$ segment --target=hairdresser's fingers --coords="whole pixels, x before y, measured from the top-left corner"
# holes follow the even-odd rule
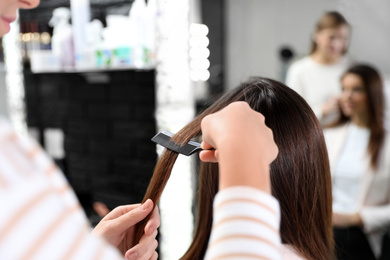
[[[108,220],[115,219],[127,213],[140,206],[142,204],[130,204],[132,205],[127,205],[119,206],[114,209],[110,212],[104,217],[104,220]]]
[[[221,144],[226,144],[226,148],[231,145],[226,142],[237,144],[241,143],[240,139],[243,129],[246,129],[245,125],[252,124],[252,122],[244,119],[252,119],[247,115],[255,113],[249,106],[246,102],[235,102],[230,104],[223,109],[215,113],[205,116],[202,120],[201,125],[203,140],[207,144],[216,149],[219,149]]]
[[[149,260],[157,260],[158,258],[158,253],[155,251],[152,256]]]
[[[115,219],[111,220],[111,224],[110,226],[112,231],[115,232],[123,232],[127,230],[129,228],[133,226],[145,218],[153,209],[153,204],[152,200],[149,199],[141,205],[123,215],[120,216]]]
[[[153,234],[156,229],[160,226],[160,218],[158,206],[156,206],[151,214],[150,218],[147,223],[144,229],[145,235],[149,236]]]
[[[135,246],[128,250],[125,255],[126,259],[149,260],[152,257],[158,245],[158,243],[156,239],[158,232],[156,229],[151,236],[148,236],[144,234],[141,238],[139,243]]]
[[[267,126],[268,131],[270,135],[269,140],[270,143],[267,150],[268,150],[270,159],[269,160],[269,164],[271,164],[277,157],[279,153],[279,149],[274,140],[274,138],[273,131],[269,128]]]
[[[214,147],[205,140],[203,140],[201,144],[201,148],[204,150],[208,150],[214,148]]]
[[[199,153],[199,155],[200,159],[205,162],[218,162],[217,151],[218,150],[214,150],[214,147],[205,140],[204,139],[202,143],[201,144],[201,148],[204,150]]]
[[[120,225],[118,225],[118,218],[127,214],[140,207],[140,204],[133,204],[135,205],[131,205],[121,206],[116,208],[106,215],[96,226],[93,230],[92,233],[103,237],[112,244],[116,246],[118,243],[120,239],[118,236],[119,234],[123,233],[124,230],[120,228],[119,229]]]
[[[215,127],[215,120],[219,121],[219,116],[215,116],[220,114],[220,112],[215,112],[217,113],[211,114],[206,116],[202,119],[201,124],[202,135],[203,141],[201,145],[202,149],[207,150],[212,148],[216,149],[218,148],[216,144],[219,143],[214,139],[218,139],[218,136],[220,136],[221,127],[217,124],[218,127]]]
[[[200,160],[204,162],[214,162],[214,163],[218,162],[216,155],[217,151],[215,150],[204,150],[200,152],[199,155]]]

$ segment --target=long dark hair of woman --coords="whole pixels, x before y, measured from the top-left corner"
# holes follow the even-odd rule
[[[298,254],[307,259],[332,259],[334,246],[332,229],[331,184],[328,157],[326,147],[321,128],[314,114],[306,102],[295,92],[279,82],[269,79],[256,77],[250,80],[222,97],[198,116],[173,137],[176,142],[184,144],[191,139],[201,135],[201,120],[207,115],[218,111],[235,101],[246,101],[251,108],[265,115],[267,126],[272,129],[275,141],[279,149],[279,155],[271,165],[270,169],[272,193],[279,201],[281,208],[281,234],[282,242],[290,245]],[[193,241],[182,259],[189,260],[203,259],[206,251],[212,224],[213,200],[218,190],[218,164],[201,162],[201,167],[199,175],[198,208],[197,223]],[[175,152],[166,150],[160,158],[146,193],[144,199],[150,198],[157,203],[166,184],[177,156]],[[138,224],[135,238],[137,242],[142,235],[145,222]]]

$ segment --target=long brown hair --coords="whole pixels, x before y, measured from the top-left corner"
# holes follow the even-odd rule
[[[370,163],[372,168],[376,169],[378,164],[378,160],[384,141],[385,136],[384,119],[384,98],[383,83],[378,71],[373,66],[364,64],[358,64],[351,67],[343,74],[342,78],[348,74],[354,74],[360,77],[363,82],[364,88],[367,96],[369,120],[368,127],[370,131],[370,135],[368,147],[368,151],[371,157]],[[350,118],[343,114],[342,110],[340,110],[340,116],[336,123],[332,124],[331,127],[342,125],[350,121]]]
[[[334,29],[344,25],[349,26],[348,22],[347,21],[343,15],[336,11],[329,11],[331,12],[326,12],[318,21],[316,25],[315,31],[316,33],[321,31],[325,29]],[[310,54],[313,54],[317,49],[317,43],[312,39],[311,49]],[[347,47],[346,47],[343,52],[344,55],[347,51]]]
[[[192,138],[201,135],[200,123],[205,116],[218,111],[235,101],[246,101],[252,108],[265,116],[265,122],[273,131],[275,141],[279,149],[278,157],[271,165],[270,169],[272,193],[279,201],[281,209],[281,236],[283,243],[289,244],[302,256],[307,259],[333,259],[332,206],[331,186],[328,156],[321,128],[314,114],[304,99],[291,89],[276,81],[264,78],[253,78],[219,99],[174,136],[175,142],[186,143]],[[198,204],[197,223],[192,244],[182,259],[190,260],[203,259],[206,251],[212,224],[213,200],[218,190],[218,164],[201,162],[201,168],[199,176]],[[167,181],[177,155],[174,151],[166,150],[157,163],[153,177],[146,193],[145,199],[150,198],[157,203]],[[136,241],[141,237],[143,230],[143,224],[138,227]]]

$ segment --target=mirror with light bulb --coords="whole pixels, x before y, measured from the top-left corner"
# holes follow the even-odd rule
[[[343,14],[351,25],[351,32],[348,53],[355,60],[368,62],[377,66],[388,80],[390,73],[390,53],[387,49],[390,44],[390,19],[386,12],[390,9],[388,1],[371,1],[361,0],[350,2],[334,0],[330,1],[322,1],[298,0],[294,1],[280,0],[271,1],[251,0],[234,1],[208,0],[199,1],[200,22],[206,24],[210,30],[208,34],[210,54],[210,63],[209,67],[210,75],[208,82],[217,97],[223,92],[232,88],[251,75],[261,75],[270,77],[283,81],[285,76],[285,71],[292,61],[309,54],[311,39],[316,21],[325,11],[336,10]],[[41,1],[40,7],[34,10],[21,10],[21,35],[20,40],[25,43],[24,49],[38,48],[46,49],[51,39],[53,29],[48,24],[56,7],[70,7],[70,0]],[[105,23],[105,16],[107,12],[118,14],[128,14],[132,0],[103,1],[91,0],[91,7],[92,17],[96,18]]]
[[[337,0],[323,1],[301,0],[275,0],[271,1],[259,0],[198,0],[192,7],[198,7],[196,23],[207,26],[208,50],[205,55],[209,59],[205,63],[193,62],[193,66],[207,67],[208,73],[194,76],[193,87],[200,87],[203,83],[197,80],[203,77],[207,85],[207,97],[197,103],[199,110],[228,90],[232,89],[251,76],[261,75],[285,82],[286,72],[293,61],[309,54],[311,41],[317,20],[326,11],[335,10],[343,14],[351,26],[351,30],[347,54],[353,60],[371,63],[379,68],[388,83],[390,76],[390,52],[388,48],[390,44],[390,17],[387,13],[390,9],[390,2],[383,0],[365,0],[347,1]],[[66,105],[66,110],[77,118],[66,124],[74,127],[71,131],[76,136],[66,141],[69,148],[75,152],[67,171],[84,172],[89,171],[101,176],[105,174],[102,170],[112,166],[115,172],[119,173],[131,170],[142,164],[137,161],[121,161],[99,160],[102,153],[92,156],[81,156],[85,151],[96,150],[102,144],[92,140],[87,143],[79,137],[80,132],[92,130],[96,139],[102,134],[118,133],[119,138],[128,138],[126,133],[136,130],[136,127],[127,121],[131,120],[124,115],[129,111],[128,104],[111,107],[111,113],[105,106],[96,106],[97,100],[123,100],[133,94],[131,91],[121,88],[115,90],[107,88],[107,81],[111,80],[119,82],[124,79],[144,86],[150,84],[146,94],[153,99],[155,94],[153,90],[155,72],[146,71],[140,74],[133,72],[127,75],[119,74],[90,74],[72,79],[69,84],[82,81],[100,79],[89,91],[74,93],[67,87],[59,88],[58,93],[68,96],[76,95],[76,101]],[[69,0],[50,0],[42,2],[37,10],[21,11],[21,38],[25,51],[23,55],[26,67],[30,66],[27,59],[27,50],[36,48],[45,49],[52,38],[53,28],[48,25],[54,9],[61,6],[69,7]],[[93,17],[101,21],[103,25],[107,25],[106,16],[108,11],[112,14],[128,14],[132,0],[105,1],[91,0],[91,12]],[[106,179],[93,180],[88,176],[80,174],[76,179],[76,188],[82,193],[93,186],[102,187]],[[117,139],[113,145],[104,142],[104,148],[120,155],[130,157],[135,155],[129,153],[130,147],[126,144],[119,144],[116,149]],[[112,116],[121,121],[111,129],[107,122],[100,124],[96,123],[96,117]],[[138,113],[135,117],[146,116],[153,121],[154,103],[150,103],[151,109]],[[126,191],[119,183],[119,176],[114,174],[117,193],[111,197]],[[154,125],[142,123],[142,129],[148,129],[153,137],[155,130]],[[91,106],[86,107],[79,101],[88,96],[93,100]],[[94,118],[87,127],[81,119],[84,114]],[[155,158],[147,157],[147,163],[153,166]],[[193,44],[199,43],[203,46],[205,42],[194,39]],[[147,152],[155,153],[155,149],[148,146]],[[141,166],[142,170],[152,172],[151,168]],[[146,177],[139,174],[143,181],[147,183]],[[205,36],[202,26],[199,31]],[[45,91],[53,90],[46,86]],[[138,96],[142,102],[143,94]],[[132,185],[133,191],[138,187]],[[386,92],[390,88],[387,83]],[[137,198],[142,197],[141,191]]]

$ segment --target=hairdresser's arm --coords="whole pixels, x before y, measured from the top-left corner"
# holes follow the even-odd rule
[[[124,259],[117,249],[108,244],[101,238],[91,234],[89,224],[75,194],[64,176],[59,169],[34,140],[24,136],[17,135],[8,124],[0,119],[0,204],[2,210],[0,216],[0,259],[76,259],[91,260],[95,259],[108,260],[115,260]]]
[[[160,219],[157,206],[153,211],[153,203],[150,199],[141,205],[139,204],[121,206],[116,208],[104,217],[94,229],[93,233],[105,238],[108,242],[119,249],[123,255],[125,255],[127,259],[157,259],[157,252],[155,252],[158,244],[156,239],[157,233],[157,229],[160,224]],[[134,231],[134,227],[137,223],[145,218],[151,212],[151,217],[145,227],[144,234],[141,239],[139,244],[135,245],[133,241]]]
[[[313,105],[313,107],[312,108],[320,122],[322,124],[326,126],[327,125],[335,119],[340,112],[339,102],[339,98],[337,97],[334,97],[330,98],[324,102],[317,105]]]
[[[201,152],[200,157],[202,161],[218,162],[220,170],[220,179],[219,188],[222,189],[233,186],[249,186],[270,193],[270,186],[269,165],[276,157],[278,153],[278,149],[274,141],[272,131],[265,124],[265,119],[263,115],[251,109],[247,103],[243,102],[235,102],[218,112],[204,118],[201,125],[203,136],[202,148],[207,149],[214,148],[214,150]]]
[[[230,105],[219,112],[206,117],[202,122],[203,148],[208,149],[212,147],[213,151],[201,151],[200,158],[205,162],[218,162],[220,170],[220,190],[214,199],[213,224],[205,259],[242,259],[246,258],[267,259],[281,259],[279,227],[280,221],[280,211],[278,201],[270,195],[269,165],[276,157],[278,150],[274,142],[271,130],[266,127],[263,116],[251,109],[246,103],[238,102]]]
[[[389,226],[390,222],[390,204],[384,204],[386,205],[374,206],[363,206],[358,213],[352,214],[343,214],[333,213],[333,224],[335,227],[339,227],[343,228],[353,226],[357,226],[362,227],[365,232],[368,233],[379,231],[384,229]]]
[[[332,222],[333,222],[333,226],[340,228],[345,228],[353,226],[357,226],[362,227],[363,225],[363,223],[359,213],[349,214],[345,214],[333,213]]]

